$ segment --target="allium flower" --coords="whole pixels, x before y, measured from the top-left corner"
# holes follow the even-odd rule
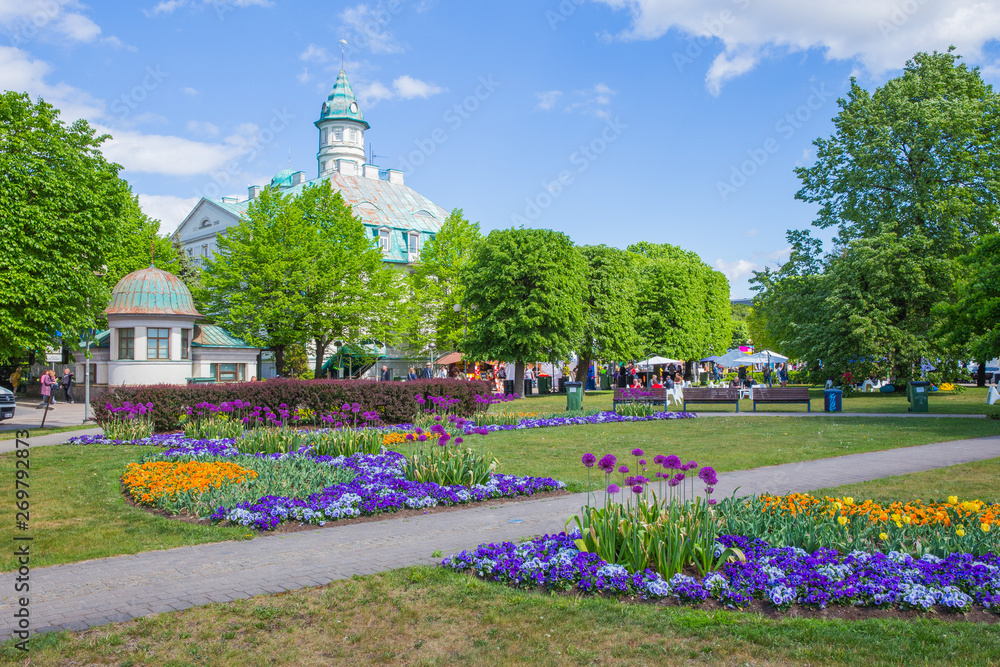
[[[597,467],[606,473],[609,474],[614,471],[617,460],[615,456],[611,454],[606,455],[598,462]]]
[[[617,493],[621,490],[620,489],[616,484],[610,484],[607,488],[607,493],[612,495]]]
[[[596,456],[591,453],[585,453],[581,459],[584,466],[588,468],[592,468],[596,461]]]
[[[685,479],[685,475],[683,473],[679,473],[673,478],[679,482],[683,481]]]
[[[641,484],[637,484],[633,486],[632,485],[632,489],[633,493],[637,495],[642,493],[643,491],[643,487]]]
[[[645,466],[647,465],[647,461],[643,459],[642,458],[639,462],[639,463],[641,466]]]
[[[462,444],[464,441],[462,437],[456,437],[455,439],[455,443],[458,444]]]
[[[631,454],[634,456],[638,457],[643,456],[644,453],[642,449],[638,448],[632,450]]]
[[[662,456],[664,455],[654,455],[653,462],[656,465],[662,465],[666,457]]]
[[[688,469],[696,469],[698,466],[696,462],[692,460],[687,463]]]
[[[713,486],[717,483],[718,479],[716,473],[712,467],[706,466],[699,470],[698,476],[706,485]]]
[[[625,465],[623,465],[618,468],[618,472],[622,474],[626,474],[630,472],[628,467]]]
[[[675,455],[666,456],[662,464],[664,468],[669,469],[676,469],[680,468],[680,459]]]

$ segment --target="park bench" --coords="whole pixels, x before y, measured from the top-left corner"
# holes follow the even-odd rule
[[[811,412],[809,389],[805,387],[784,387],[786,388],[772,387],[754,387],[753,402],[753,410],[756,411],[757,403],[777,404],[784,403],[805,403],[807,406],[807,411]]]
[[[736,411],[739,412],[739,389],[726,387],[724,388],[713,388],[691,387],[684,390],[683,410],[686,412],[686,407],[687,403],[709,403],[722,404],[731,403],[736,405]]]
[[[666,411],[667,389],[663,388],[645,388],[641,389],[621,388],[614,388],[613,409],[616,409],[619,403],[627,404],[638,403],[657,405],[663,405]]]

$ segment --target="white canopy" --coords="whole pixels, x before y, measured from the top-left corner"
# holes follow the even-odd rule
[[[733,359],[733,362],[737,364],[757,364],[782,363],[787,361],[788,357],[779,354],[770,350],[765,350],[751,355],[747,355]]]
[[[645,360],[641,361],[636,364],[636,368],[642,370],[646,370],[650,369],[654,366],[671,364],[683,364],[683,361],[665,358],[660,356],[653,356]]]

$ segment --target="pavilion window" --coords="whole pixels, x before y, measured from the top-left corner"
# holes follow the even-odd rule
[[[147,359],[151,360],[162,359],[169,359],[169,328],[147,328]]]
[[[419,234],[410,234],[408,237],[408,250],[409,254],[414,255],[418,254],[420,252],[419,243]]]
[[[343,140],[343,129],[339,127],[335,127],[333,131],[334,139],[335,141],[340,142]]]
[[[126,359],[130,360],[134,359],[134,337],[135,333],[134,328],[122,328],[118,330],[118,359]]]
[[[186,329],[181,329],[181,359],[189,359],[190,330]]]
[[[379,246],[381,250],[385,253],[389,252],[391,248],[390,243],[390,229],[379,229]]]

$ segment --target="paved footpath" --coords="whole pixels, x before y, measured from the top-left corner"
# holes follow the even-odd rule
[[[408,518],[339,526],[333,523],[319,530],[259,537],[249,541],[206,544],[36,569],[30,571],[32,628],[36,631],[73,630],[194,606],[326,584],[334,580],[437,561],[431,554],[438,549],[446,555],[487,542],[498,542],[563,531],[566,521],[586,502],[586,493],[498,506],[487,503],[472,508]],[[720,474],[716,497],[725,497],[739,490],[739,495],[804,491],[1000,457],[1000,436],[866,453]],[[14,611],[13,573],[5,573],[0,602],[0,633],[10,636]]]

